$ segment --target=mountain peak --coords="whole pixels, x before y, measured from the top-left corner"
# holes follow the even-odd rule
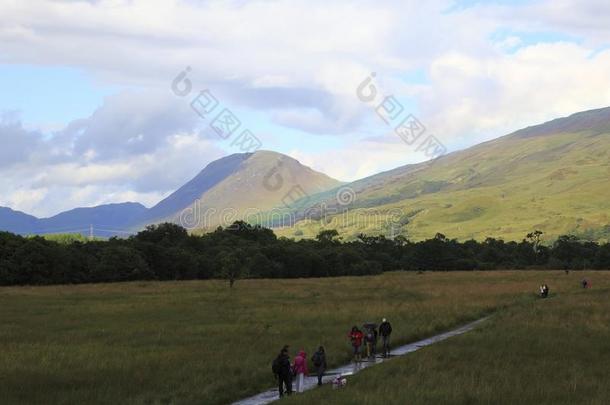
[[[245,161],[254,155],[251,153],[236,153],[211,162],[192,179],[166,198],[161,201],[149,210],[144,219],[151,220],[158,218],[165,218],[187,207],[203,194],[229,176]]]
[[[214,212],[219,218],[221,212],[231,211],[238,220],[244,212],[252,213],[265,211],[282,205],[285,197],[295,187],[299,187],[299,192],[309,194],[317,193],[338,186],[339,182],[302,164],[292,157],[274,151],[260,150],[253,153],[241,153],[233,154],[210,163],[195,177],[147,212],[143,223],[151,223],[165,221],[178,221],[182,212],[188,208],[200,214]],[[217,220],[205,218],[215,224]]]

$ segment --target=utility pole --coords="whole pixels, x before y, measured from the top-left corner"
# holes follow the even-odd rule
[[[90,223],[89,236],[89,240],[92,241],[94,237],[93,229],[93,225],[91,224]]]

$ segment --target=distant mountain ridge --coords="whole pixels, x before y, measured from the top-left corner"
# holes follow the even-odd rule
[[[0,230],[5,230],[17,233],[34,233],[38,226],[39,219],[35,217],[7,207],[0,207]]]
[[[610,240],[610,107],[578,113],[522,129],[496,139],[428,161],[404,166],[346,184],[315,171],[288,156],[268,151],[231,155],[210,163],[191,180],[149,210],[136,202],[70,210],[50,218],[39,219],[21,212],[0,207],[0,229],[18,233],[49,233],[93,226],[97,236],[110,236],[112,228],[118,236],[138,231],[148,224],[170,221],[181,224],[196,231],[206,231],[242,218],[264,224],[256,216],[275,210],[293,214],[298,221],[295,227],[275,230],[278,234],[291,237],[314,237],[322,228],[335,227],[346,240],[356,238],[359,233],[395,235],[401,234],[415,240],[432,237],[438,232],[461,239],[490,237],[519,240],[534,229],[541,229],[549,239],[562,234],[572,233],[594,240]],[[323,219],[307,217],[303,213],[317,206],[324,206],[334,213]],[[337,194],[344,187],[354,193],[352,202],[338,201]],[[333,222],[347,212],[365,220],[364,224],[349,218]],[[392,211],[392,222],[383,216]]]
[[[91,226],[93,228],[95,236],[107,237],[116,235],[120,236],[129,235],[129,231],[125,229],[125,225],[144,214],[148,210],[141,203],[126,202],[128,203],[107,204],[94,207],[76,208],[51,217],[42,219],[0,206],[0,230],[21,234],[79,233],[88,234]]]
[[[314,170],[285,155],[268,151],[259,151],[254,153],[233,154],[210,163],[192,179],[153,207],[149,209],[138,203],[130,203],[108,204],[95,207],[73,209],[48,218],[41,219],[9,208],[0,207],[0,229],[20,234],[79,233],[88,234],[91,227],[95,236],[107,237],[112,236],[125,236],[135,232],[150,224],[168,221],[179,223],[190,228],[213,227],[226,224],[259,211],[265,211],[282,205],[282,199],[296,186],[300,187],[304,192],[314,194],[342,183]],[[183,213],[188,211],[201,214],[195,222],[184,223]],[[265,187],[265,177],[271,177],[276,184]]]
[[[147,208],[139,203],[127,202],[125,203],[107,204],[94,207],[76,208],[59,214],[52,217],[39,220],[40,225],[42,230],[49,230],[53,233],[66,231],[79,229],[87,231],[91,225],[95,235],[106,237],[115,235],[124,236],[130,233],[124,229],[125,225],[140,217],[146,213]]]

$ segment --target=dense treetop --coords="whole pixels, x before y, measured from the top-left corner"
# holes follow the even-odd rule
[[[378,274],[385,271],[529,269],[610,269],[610,245],[582,241],[573,236],[561,236],[550,247],[540,243],[540,233],[533,233],[521,242],[509,242],[488,238],[483,242],[471,241],[459,242],[439,233],[434,238],[414,243],[403,237],[389,239],[383,236],[360,235],[357,241],[343,242],[333,229],[321,231],[315,240],[295,240],[276,237],[272,230],[237,221],[232,225],[201,236],[191,235],[182,227],[168,223],[151,226],[129,239],[113,238],[107,241],[84,241],[73,239],[62,242],[38,237],[24,237],[4,232],[0,232],[0,285],[57,284],[128,281],[133,280],[177,280],[223,278],[232,283],[241,278],[288,278]]]

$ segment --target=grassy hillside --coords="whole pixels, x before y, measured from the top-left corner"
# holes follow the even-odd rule
[[[279,230],[280,235],[313,237],[322,227],[337,228],[348,240],[360,233],[400,233],[414,239],[430,238],[438,232],[460,239],[495,237],[518,241],[534,229],[541,229],[549,240],[561,234],[571,233],[606,242],[610,237],[610,189],[607,185],[610,172],[610,108],[580,114],[520,131],[508,136],[448,155],[433,161],[401,168],[350,184],[357,194],[348,214],[328,217],[334,222],[325,224],[320,221],[303,221],[294,229]],[[315,197],[332,207],[336,205],[331,193]],[[387,212],[392,212],[392,227],[388,226]]]
[[[223,283],[214,281],[174,282],[144,282],[72,286],[0,288],[0,316],[4,323],[0,331],[0,377],[0,397],[3,403],[88,404],[128,403],[221,404],[250,395],[274,385],[269,363],[284,344],[291,344],[292,354],[301,347],[309,351],[321,344],[326,345],[331,365],[341,365],[350,358],[349,340],[345,336],[352,325],[388,317],[394,325],[394,343],[413,341],[477,318],[496,309],[531,302],[538,284],[546,280],[554,293],[578,289],[579,274],[565,276],[563,272],[454,272],[450,273],[390,273],[374,277],[294,280],[240,280],[232,291]],[[609,273],[591,274],[595,289],[609,283]]]

